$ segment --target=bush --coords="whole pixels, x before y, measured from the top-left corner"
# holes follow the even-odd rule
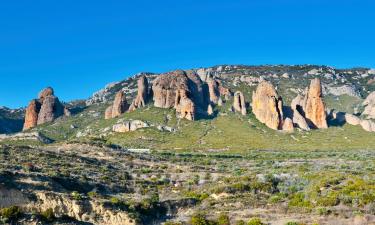
[[[193,215],[191,219],[191,225],[210,225],[209,221],[208,221],[204,215],[200,214],[195,214],[197,215]]]
[[[261,220],[260,218],[254,217],[255,218],[251,218],[248,222],[247,225],[264,225],[264,224]]]
[[[17,206],[12,206],[10,207],[1,209],[0,212],[0,216],[5,219],[8,220],[14,220],[18,218],[21,214],[21,211],[19,207]]]
[[[221,214],[220,215],[217,222],[218,225],[230,225],[230,220],[228,215],[223,213]]]
[[[245,222],[242,220],[240,220],[236,222],[236,225],[245,225]]]
[[[82,200],[83,198],[81,194],[76,191],[74,191],[71,193],[71,197],[75,200]]]
[[[55,218],[55,216],[52,208],[48,208],[48,209],[42,212],[41,211],[41,216],[42,220],[49,222],[52,222]]]

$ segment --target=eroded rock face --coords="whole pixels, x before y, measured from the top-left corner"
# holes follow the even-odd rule
[[[361,119],[358,117],[352,114],[347,114],[349,113],[345,114],[345,122],[351,125],[359,125],[361,123]]]
[[[375,92],[373,92],[369,94],[362,104],[364,106],[365,106],[364,110],[362,114],[367,116],[368,119],[375,119]]]
[[[282,129],[283,114],[282,107],[282,100],[271,83],[267,81],[262,81],[258,86],[255,92],[253,92],[252,99],[252,106],[253,112],[258,120],[263,123],[270,128],[275,130]]]
[[[57,97],[54,94],[54,90],[50,87],[49,87],[42,90],[39,94],[37,99],[32,100],[26,110],[25,121],[23,131],[45,123],[47,122],[51,122],[60,117],[64,115],[68,116],[70,115],[70,111],[64,107]]]
[[[300,128],[307,131],[311,129],[310,128],[307,123],[305,117],[304,119],[303,104],[304,99],[301,95],[297,95],[297,97],[292,100],[291,104],[291,108],[293,112],[293,120],[292,118],[293,123],[297,125]]]
[[[176,114],[177,118],[192,120],[194,120],[195,116],[195,105],[193,101],[189,98],[186,90],[182,89],[181,89],[177,91],[175,103]]]
[[[282,130],[286,132],[292,132],[294,131],[294,127],[292,119],[288,118],[286,118],[283,122]]]
[[[26,130],[35,127],[37,124],[38,118],[38,114],[40,110],[41,106],[40,102],[34,99],[29,104],[26,110],[25,116],[25,120],[23,130]]]
[[[128,110],[129,106],[127,103],[125,94],[124,93],[121,89],[118,93],[117,91],[113,104],[106,109],[105,114],[105,119],[108,119],[117,117],[124,113]]]
[[[212,115],[213,113],[213,109],[211,104],[209,104],[207,109],[207,113],[208,115]]]
[[[322,90],[321,83],[320,79],[316,78],[311,81],[310,86],[307,91],[304,101],[304,106],[303,108],[305,115],[304,115],[310,127],[315,128],[319,128],[319,129],[328,127],[326,118],[326,114],[325,105],[323,101],[322,94]]]
[[[209,92],[209,97],[210,103],[217,104],[220,96],[220,92],[219,88],[220,84],[219,83],[216,79],[212,78],[211,78],[207,81]]]
[[[245,99],[243,93],[239,91],[237,91],[234,95],[233,107],[236,112],[240,112],[242,115],[246,115],[247,113]]]
[[[180,70],[160,75],[154,80],[152,90],[153,88],[153,93],[154,105],[155,107],[164,108],[171,108],[175,106],[176,94],[177,90],[188,90],[188,79],[184,71]]]
[[[123,133],[126,132],[134,131],[141,128],[149,127],[149,125],[147,123],[140,120],[132,120],[130,121],[126,121],[113,125],[112,130],[115,132]]]
[[[64,115],[64,107],[60,102],[57,97],[50,95],[52,96],[46,96],[42,98],[41,97],[42,102],[40,111],[38,115],[38,119],[37,124],[40,125],[45,123],[54,121],[55,119]]]
[[[137,83],[138,85],[138,90],[136,98],[133,101],[129,109],[129,111],[132,111],[138,108],[144,107],[148,99],[148,91],[149,87],[147,78],[144,75],[139,78]]]

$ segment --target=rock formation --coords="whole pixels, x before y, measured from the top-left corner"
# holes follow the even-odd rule
[[[220,96],[219,83],[216,79],[212,78],[211,78],[207,81],[209,92],[209,97],[210,103],[217,104]]]
[[[299,95],[291,101],[291,108],[293,112],[293,118],[292,120],[294,124],[295,124],[300,128],[307,131],[311,129],[310,128],[307,123],[306,120],[303,115],[304,114],[303,109],[303,97],[300,95]]]
[[[124,113],[128,110],[129,106],[127,103],[126,98],[126,97],[123,91],[122,90],[118,92],[117,93],[114,100],[113,105],[110,106],[106,109],[105,114],[105,119],[108,119],[117,117]]]
[[[359,125],[361,123],[361,119],[358,117],[352,114],[347,114],[349,113],[345,114],[345,122],[351,125]]]
[[[64,115],[68,116],[70,115],[70,111],[64,107],[56,96],[54,96],[53,88],[49,87],[42,90],[39,94],[37,99],[32,100],[26,110],[25,119],[23,130],[26,130],[34,127],[37,125],[43,124],[47,122],[51,122],[55,120],[55,119]]]
[[[305,116],[310,127],[315,128],[326,128],[328,127],[326,117],[325,105],[323,101],[322,94],[322,90],[321,83],[320,79],[316,78],[311,81],[310,86],[307,91],[306,94],[304,101],[304,106],[303,108]]]
[[[258,120],[263,123],[270,128],[275,130],[282,129],[283,114],[282,107],[282,100],[271,83],[267,81],[262,81],[258,86],[255,92],[253,92],[252,99],[252,108],[253,112]]]
[[[245,99],[243,93],[239,91],[237,91],[234,95],[233,107],[236,112],[240,112],[242,115],[246,115],[247,113]]]
[[[207,113],[208,115],[212,115],[213,113],[213,109],[211,104],[209,104],[207,109]]]
[[[370,93],[361,105],[365,106],[364,110],[362,114],[367,116],[368,119],[375,119],[375,91],[371,93]]]
[[[131,121],[127,121],[123,122],[113,125],[112,130],[115,132],[123,133],[126,132],[134,131],[138,129],[143,128],[149,127],[149,124],[146,123],[140,120],[133,120]]]
[[[294,127],[292,119],[288,118],[287,118],[283,121],[282,130],[288,132],[292,132],[294,131]]]
[[[175,103],[176,114],[177,118],[192,120],[194,120],[195,116],[195,105],[193,101],[189,98],[186,90],[182,89],[181,89],[177,91]]]
[[[138,90],[136,98],[133,101],[129,109],[129,111],[132,111],[138,108],[144,107],[148,98],[148,81],[146,77],[144,75],[139,78],[137,83],[138,85]]]
[[[39,110],[40,112],[41,105],[39,101],[34,99],[29,104],[26,110],[25,116],[25,120],[23,130],[26,130],[34,127],[37,126],[38,116]]]

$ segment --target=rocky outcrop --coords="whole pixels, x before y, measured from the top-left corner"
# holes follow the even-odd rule
[[[288,118],[286,118],[283,122],[282,129],[283,131],[288,132],[292,132],[294,131],[294,127],[292,119]]]
[[[370,93],[367,97],[362,104],[365,107],[363,112],[362,114],[366,116],[369,119],[375,119],[375,91],[371,93]]]
[[[70,115],[70,111],[62,105],[58,98],[54,94],[53,88],[49,87],[42,90],[39,94],[37,99],[32,100],[26,110],[25,119],[23,130],[26,130],[34,127],[38,125],[53,121],[59,117],[64,115],[68,116]]]
[[[209,93],[209,97],[210,103],[215,104],[217,104],[220,96],[220,92],[219,88],[220,84],[219,83],[216,79],[212,78],[211,78],[207,81]]]
[[[123,91],[119,91],[116,95],[114,100],[113,105],[110,106],[106,109],[105,114],[105,119],[115,118],[119,116],[127,111],[129,107],[128,103],[127,105],[126,97]]]
[[[239,91],[237,91],[234,95],[233,107],[236,112],[240,112],[242,115],[246,115],[247,113],[245,99],[243,93]]]
[[[34,127],[37,126],[38,119],[38,115],[41,107],[41,105],[39,101],[34,99],[34,100],[31,101],[26,109],[25,118],[25,120],[23,130],[26,130]]]
[[[360,124],[361,123],[361,119],[358,117],[352,114],[347,114],[349,113],[345,114],[345,122],[351,125],[354,125],[355,126]]]
[[[190,120],[194,120],[195,116],[195,105],[193,101],[189,98],[186,90],[182,89],[181,89],[177,91],[175,103],[176,114],[177,118]]]
[[[304,111],[304,115],[308,123],[311,128],[319,128],[319,129],[328,127],[326,117],[326,111],[322,96],[322,90],[321,83],[320,79],[316,78],[311,81],[310,86],[307,91],[306,94],[304,101],[304,105],[303,109]]]
[[[42,134],[38,132],[24,132],[26,133],[19,132],[21,133],[11,134],[0,134],[0,140],[4,140],[21,141],[37,141],[43,143],[48,144],[52,142],[53,141],[46,137]]]
[[[112,130],[115,132],[123,133],[126,132],[134,131],[138,129],[143,128],[149,127],[149,124],[140,120],[130,120],[132,121],[127,121],[121,122],[117,124],[113,125]]]
[[[37,192],[35,193],[37,201],[33,207],[36,211],[45,211],[48,209],[52,209],[56,217],[68,216],[80,221],[96,224],[113,225],[123,224],[124,225],[131,225],[136,224],[135,220],[131,219],[127,213],[123,211],[112,211],[111,209],[104,207],[102,203],[96,201],[88,200],[77,201],[72,199],[68,196],[63,194],[57,194],[53,192]]]
[[[361,127],[366,131],[371,132],[375,132],[375,123],[373,121],[369,120],[362,120],[360,123]]]
[[[232,94],[231,90],[229,88],[223,87],[220,83],[219,90],[220,96],[223,96],[225,100],[229,100],[231,98]]]
[[[209,104],[207,109],[207,113],[208,115],[212,115],[213,113],[213,109],[211,104]]]
[[[255,92],[253,92],[252,99],[252,109],[254,114],[259,121],[263,123],[270,128],[275,130],[282,129],[283,114],[282,107],[282,98],[279,96],[274,87],[270,82],[266,81],[262,81],[258,86]]]
[[[291,108],[293,112],[293,116],[292,120],[294,124],[295,124],[300,128],[307,131],[311,129],[310,128],[307,123],[306,120],[303,115],[304,114],[303,109],[303,97],[300,95],[299,95],[291,101]]]
[[[133,111],[138,108],[144,107],[148,99],[149,88],[148,81],[146,77],[147,76],[142,75],[138,80],[137,85],[138,83],[138,89],[136,98],[133,101],[129,109],[129,111]]]

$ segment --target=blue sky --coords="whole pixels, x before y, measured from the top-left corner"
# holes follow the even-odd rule
[[[35,98],[39,90],[47,86],[54,87],[56,94],[64,101],[82,98],[86,98],[109,82],[120,80],[141,71],[162,72],[179,68],[184,69],[224,64],[324,64],[342,68],[356,66],[375,67],[375,0],[233,0],[229,1],[211,0],[160,0],[156,1],[134,0],[111,1],[83,0],[66,0],[62,1],[46,0],[16,1],[3,1],[0,5],[0,104],[13,108],[27,105],[31,98]]]

